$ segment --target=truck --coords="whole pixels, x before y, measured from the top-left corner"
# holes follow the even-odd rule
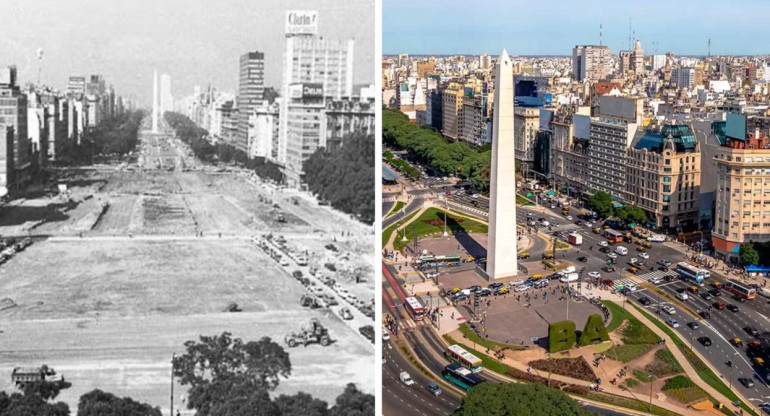
[[[573,232],[568,235],[568,240],[570,244],[575,245],[581,245],[583,240],[581,235],[577,233]]]
[[[621,246],[617,246],[615,250],[616,253],[620,255],[627,255],[628,253],[628,249],[625,247]]]
[[[32,368],[17,367],[13,369],[11,377],[12,382],[17,386],[23,386],[29,383],[44,381],[47,382],[56,382],[65,380],[62,376],[58,375],[54,369],[43,364],[41,367],[30,367]]]

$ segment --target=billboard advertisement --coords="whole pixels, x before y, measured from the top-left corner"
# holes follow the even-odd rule
[[[316,99],[323,98],[323,84],[319,83],[300,83],[289,85],[289,89],[288,93],[289,99],[295,100],[300,99]]]
[[[323,98],[323,84],[319,83],[306,83],[302,85],[302,95],[303,99],[312,98]]]
[[[298,10],[287,11],[286,24],[286,29],[284,33],[294,35],[313,35],[317,33],[318,15],[318,11]]]
[[[740,140],[745,141],[746,137],[747,123],[747,118],[745,114],[728,113],[726,119],[726,129],[725,134],[727,137]]]
[[[303,94],[303,84],[291,84],[290,86],[289,84],[289,89],[288,94],[290,99],[301,99]]]

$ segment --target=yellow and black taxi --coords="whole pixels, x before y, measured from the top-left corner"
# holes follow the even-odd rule
[[[731,340],[731,343],[735,346],[739,348],[741,348],[744,346],[743,341],[739,338],[736,337]]]

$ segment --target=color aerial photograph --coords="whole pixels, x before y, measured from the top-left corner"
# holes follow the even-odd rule
[[[374,1],[230,0],[209,3],[172,0],[101,1],[97,0],[7,0],[0,7],[4,23],[0,27],[0,416],[362,416],[375,414],[376,273],[375,220],[375,79],[377,67]]]
[[[767,45],[769,3],[751,1],[613,1],[485,2],[384,0],[383,4],[382,65],[382,407],[384,415],[533,416],[596,415],[770,415],[770,151],[770,50]]]

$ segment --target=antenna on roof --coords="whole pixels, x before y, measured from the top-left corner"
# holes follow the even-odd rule
[[[602,46],[602,36],[603,32],[602,27],[602,23],[600,23],[600,33],[599,42],[599,46]]]
[[[633,34],[632,29],[632,20],[629,16],[629,32],[628,45],[628,49],[629,51],[632,50],[632,38]]]

